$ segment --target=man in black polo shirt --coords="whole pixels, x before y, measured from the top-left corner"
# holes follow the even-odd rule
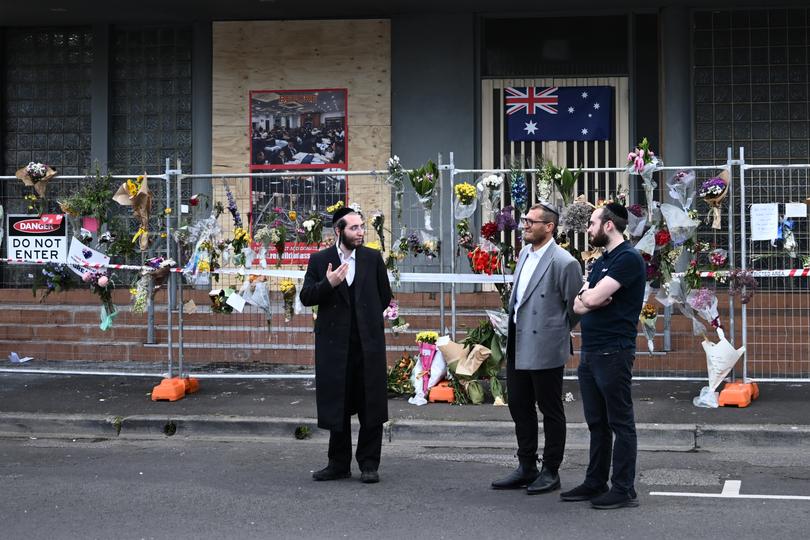
[[[582,316],[580,323],[582,339],[578,376],[585,418],[590,430],[590,456],[585,481],[579,486],[560,495],[563,501],[591,501],[593,508],[608,509],[637,506],[638,502],[634,486],[637,444],[631,389],[632,369],[634,361],[638,320],[644,297],[646,272],[642,257],[623,236],[627,223],[627,210],[619,204],[610,203],[593,211],[589,222],[588,233],[592,246],[606,248],[603,256],[596,261],[585,284],[575,300],[574,311]],[[610,490],[607,484],[612,459],[613,463]]]

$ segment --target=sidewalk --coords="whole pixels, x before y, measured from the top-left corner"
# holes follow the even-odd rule
[[[152,402],[149,392],[160,380],[148,378],[0,373],[0,437],[131,438],[163,438],[170,434],[178,437],[238,440],[243,438],[292,437],[298,426],[309,426],[312,439],[326,441],[326,432],[316,428],[315,387],[312,379],[256,380],[222,379],[200,379],[200,391],[175,402]],[[703,383],[679,381],[668,382],[638,381],[633,389],[639,444],[642,449],[679,450],[771,447],[810,448],[810,417],[806,414],[810,400],[810,384],[774,383],[760,384],[760,397],[747,408],[702,409],[691,404]],[[514,430],[507,407],[437,404],[415,407],[402,398],[389,399],[390,422],[386,429],[387,444],[424,444],[514,448]],[[564,382],[564,392],[572,392],[575,401],[565,403],[570,447],[587,447],[588,436],[576,381]]]

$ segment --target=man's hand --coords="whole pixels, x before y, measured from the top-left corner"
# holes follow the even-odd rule
[[[347,275],[349,268],[348,263],[343,262],[334,272],[332,269],[332,265],[333,264],[329,263],[327,268],[326,275],[327,279],[333,288],[338,286],[342,282],[344,281]]]

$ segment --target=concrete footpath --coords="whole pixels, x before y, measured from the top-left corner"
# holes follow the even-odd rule
[[[0,373],[0,437],[72,438],[91,439],[157,439],[169,437],[215,440],[291,438],[304,433],[309,439],[326,441],[327,432],[316,428],[315,386],[313,379],[200,379],[200,391],[175,402],[152,402],[150,392],[160,379],[137,377]],[[726,407],[715,409],[694,408],[692,401],[704,383],[679,381],[636,381],[633,390],[640,449],[686,451],[776,447],[810,449],[810,384],[780,383],[760,384],[760,397],[747,408]],[[515,447],[513,427],[507,406],[433,404],[417,407],[398,397],[389,399],[390,421],[386,427],[385,444],[415,444],[445,446],[509,448]],[[564,382],[564,392],[573,394],[573,400],[564,403],[569,427],[568,447],[587,448],[588,437],[576,381]]]

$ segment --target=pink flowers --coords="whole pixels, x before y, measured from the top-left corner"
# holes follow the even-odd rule
[[[105,275],[103,275],[98,278],[98,286],[101,287],[106,287],[109,283],[109,278]]]

